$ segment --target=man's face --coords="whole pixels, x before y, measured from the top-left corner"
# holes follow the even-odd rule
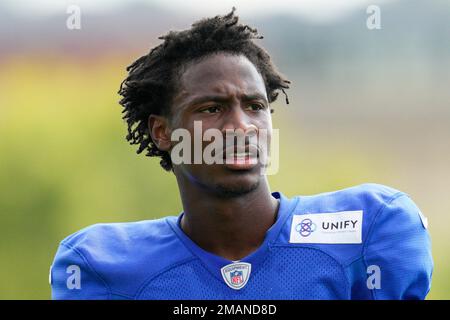
[[[202,133],[211,128],[218,129],[223,135],[223,145],[226,149],[226,133],[235,130],[241,130],[249,135],[254,135],[258,136],[258,132],[265,131],[267,136],[267,143],[259,146],[259,157],[266,156],[271,136],[272,127],[270,109],[263,79],[255,67],[246,57],[227,54],[215,54],[188,66],[180,77],[180,88],[173,100],[172,108],[171,129],[183,128],[189,131],[192,138],[194,137],[194,121],[201,121]],[[264,177],[261,173],[262,166],[258,159],[253,159],[253,165],[246,161],[234,161],[232,156],[231,163],[215,164],[186,164],[174,165],[174,172],[177,177],[186,180],[220,196],[234,196],[246,193],[255,189]],[[210,142],[206,141],[201,144],[202,152]],[[192,154],[196,151],[192,148]]]

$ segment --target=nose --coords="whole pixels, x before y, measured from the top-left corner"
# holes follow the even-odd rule
[[[231,133],[236,131],[237,132],[241,132],[245,133],[245,136],[251,136],[256,135],[258,131],[256,126],[252,122],[252,120],[240,106],[236,105],[231,108],[230,109],[226,117],[225,116],[225,121],[222,127],[222,134],[226,135],[227,132]]]

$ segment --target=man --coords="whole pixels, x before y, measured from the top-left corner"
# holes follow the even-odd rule
[[[161,166],[176,176],[184,211],[177,217],[167,217],[157,220],[110,224],[97,224],[86,228],[64,239],[61,243],[51,269],[52,297],[56,299],[424,299],[430,288],[433,265],[426,220],[412,200],[403,192],[378,184],[365,184],[337,191],[310,196],[285,197],[280,191],[271,193],[264,170],[266,163],[260,160],[268,156],[272,131],[270,103],[275,101],[279,92],[289,87],[289,81],[276,71],[267,53],[252,41],[259,37],[256,30],[238,23],[234,10],[229,14],[199,21],[186,31],[172,32],[161,38],[164,42],[128,67],[129,74],[121,86],[123,112],[128,124],[128,141],[139,145],[138,154],[147,149],[147,155],[161,157]],[[174,150],[178,144],[173,138],[174,132],[181,129],[195,137],[196,124],[201,123],[202,134],[211,128],[221,133],[244,132],[244,149],[237,146],[235,137],[220,150],[212,153],[226,163],[175,161]],[[208,147],[204,140],[196,150],[195,142],[190,141],[194,155],[184,149],[182,158],[190,160]],[[267,144],[254,144],[250,138],[264,131],[268,137]]]

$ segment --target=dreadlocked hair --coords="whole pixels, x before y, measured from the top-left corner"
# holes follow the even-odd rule
[[[180,31],[171,31],[167,34],[159,37],[163,42],[154,48],[147,54],[141,57],[127,67],[128,75],[121,84],[118,92],[122,97],[119,103],[122,107],[123,119],[127,122],[128,130],[126,137],[130,144],[139,146],[137,152],[139,154],[146,150],[146,156],[153,157],[161,157],[160,165],[167,171],[172,170],[172,163],[169,153],[158,149],[151,137],[148,126],[148,119],[151,114],[169,116],[171,108],[171,102],[177,89],[179,73],[186,64],[216,53],[224,52],[247,57],[255,66],[261,75],[264,81],[269,103],[273,102],[277,99],[280,89],[284,94],[288,105],[289,101],[284,89],[288,89],[290,81],[284,78],[276,69],[272,63],[268,54],[265,50],[254,43],[252,39],[262,39],[257,30],[249,26],[238,23],[239,17],[234,14],[235,7],[226,15],[203,19],[193,23],[191,29]]]

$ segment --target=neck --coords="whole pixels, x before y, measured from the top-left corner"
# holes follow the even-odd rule
[[[189,186],[179,183],[184,213],[181,223],[181,228],[197,245],[207,251],[230,260],[240,260],[254,251],[260,246],[264,239],[267,231],[276,221],[279,203],[271,194],[266,177],[263,177],[257,188],[247,194],[226,198],[205,194],[205,190],[191,184]]]

